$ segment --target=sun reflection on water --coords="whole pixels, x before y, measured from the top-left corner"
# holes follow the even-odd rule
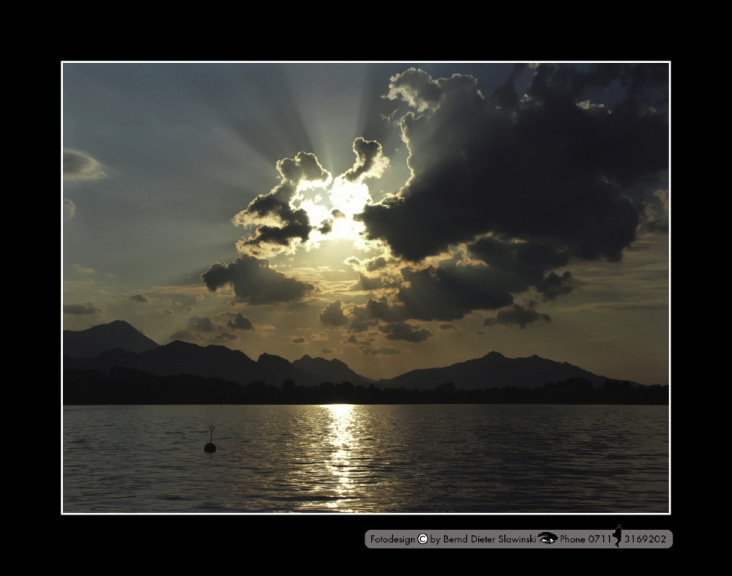
[[[355,480],[353,476],[355,469],[351,462],[353,453],[357,441],[353,433],[355,422],[355,411],[353,405],[345,404],[323,405],[329,412],[330,419],[327,442],[331,444],[332,450],[329,458],[326,462],[327,467],[334,477],[334,489],[339,498],[347,498],[354,495],[356,488]],[[342,510],[342,503],[332,502],[328,504],[329,508]]]

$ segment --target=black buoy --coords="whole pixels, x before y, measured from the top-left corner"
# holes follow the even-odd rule
[[[214,443],[213,445],[212,439],[212,435],[214,428],[214,426],[210,426],[210,441],[204,446],[204,450],[205,452],[210,454],[216,452],[216,447]]]

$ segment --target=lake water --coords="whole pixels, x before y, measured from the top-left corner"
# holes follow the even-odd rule
[[[339,513],[669,513],[669,406],[531,405],[368,405],[294,406],[208,405],[204,406],[64,406],[63,411],[63,443],[62,514],[73,513]],[[211,455],[203,451],[212,435],[217,451]]]

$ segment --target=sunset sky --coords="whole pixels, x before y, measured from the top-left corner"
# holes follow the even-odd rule
[[[653,384],[669,382],[669,176],[670,63],[307,62],[63,62],[62,67],[62,259],[63,329],[78,330],[123,319],[161,345],[177,339],[238,349],[254,359],[266,351],[293,361],[305,355],[345,361],[354,371],[371,378],[392,377],[412,369],[444,366],[497,351],[509,357],[537,356],[570,363],[607,377]]]

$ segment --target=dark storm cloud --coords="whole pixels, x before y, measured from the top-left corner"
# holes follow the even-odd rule
[[[386,267],[387,263],[385,257],[378,257],[372,260],[371,260],[366,263],[366,269],[369,271],[375,271]]]
[[[494,236],[481,238],[468,246],[471,256],[478,258],[491,266],[504,270],[512,271],[522,276],[528,277],[533,281],[542,276],[545,271],[566,265],[569,259],[566,250],[560,247],[554,246],[548,241],[541,242],[537,241],[513,242]]]
[[[569,270],[560,275],[546,269],[564,264],[568,260],[563,253],[554,250],[551,246],[527,243],[507,243],[491,238],[483,238],[469,246],[470,256],[484,261],[486,265],[464,260],[459,252],[452,258],[439,261],[438,265],[415,271],[409,268],[402,269],[403,284],[397,292],[398,304],[390,308],[403,319],[450,321],[460,319],[473,310],[495,310],[511,305],[515,294],[534,289],[547,301],[570,292],[575,288]]]
[[[501,272],[485,266],[458,265],[458,259],[441,261],[439,266],[417,271],[406,268],[401,271],[406,284],[399,289],[397,297],[402,304],[404,317],[412,319],[449,321],[459,319],[472,310],[481,309],[496,309],[512,303],[511,290],[515,288],[512,277]]]
[[[566,249],[552,245],[549,240],[542,243],[535,240],[517,243],[505,241],[495,237],[483,237],[468,246],[470,255],[483,261],[502,278],[506,291],[513,293],[521,292],[533,287],[547,299],[553,299],[560,295],[570,293],[573,289],[570,272],[566,271],[560,276],[551,270],[567,264],[569,259]]]
[[[254,327],[249,319],[245,317],[240,313],[236,313],[232,317],[227,324],[227,326],[233,329],[238,330],[254,330]]]
[[[380,277],[370,277],[362,273],[359,273],[359,281],[354,285],[352,289],[357,290],[368,290],[366,291],[376,290],[382,287],[382,281]]]
[[[485,326],[505,325],[518,325],[523,329],[529,324],[535,322],[551,322],[550,315],[537,313],[535,307],[535,302],[528,301],[523,304],[514,304],[509,307],[498,311],[495,317],[487,318],[483,321]]]
[[[668,65],[663,63],[630,64],[626,63],[607,63],[579,66],[541,64],[537,69],[527,93],[534,98],[542,100],[557,94],[565,94],[574,99],[579,100],[599,89],[609,88],[614,82],[622,92],[621,97],[625,102],[642,102],[659,107],[668,106],[669,73]]]
[[[267,194],[256,197],[245,210],[234,217],[234,222],[246,226],[262,221],[273,220],[277,223],[264,223],[257,228],[255,236],[241,241],[240,247],[250,246],[257,247],[267,243],[288,247],[292,240],[298,239],[304,242],[308,239],[312,227],[305,209],[295,209],[290,205],[301,181],[325,181],[330,177],[329,173],[323,169],[315,155],[307,152],[299,152],[294,158],[287,158],[277,161],[277,169],[280,175],[280,184]]]
[[[572,279],[571,272],[566,271],[560,276],[553,272],[550,272],[536,287],[539,292],[543,295],[545,300],[552,300],[561,295],[568,294],[573,290],[573,286],[570,284]]]
[[[228,285],[232,285],[237,301],[253,304],[270,304],[295,300],[307,295],[315,289],[314,285],[291,278],[269,267],[269,262],[252,257],[244,255],[229,264],[216,263],[202,277],[210,291],[214,292],[218,289]]]
[[[150,302],[149,298],[147,296],[140,294],[134,294],[136,295],[131,295],[130,298],[132,301],[141,303],[146,304]]]
[[[293,337],[291,341],[294,344],[303,344],[307,342],[305,338],[301,337]]]
[[[322,323],[333,326],[340,326],[345,325],[348,321],[341,307],[341,300],[336,300],[327,306],[321,313],[319,318]]]
[[[426,340],[432,336],[431,332],[425,329],[420,329],[408,323],[394,323],[385,325],[379,327],[379,330],[385,334],[387,339],[392,340],[401,340],[414,343],[418,343]]]
[[[527,64],[520,63],[514,65],[505,83],[495,90],[491,96],[491,99],[494,104],[502,109],[509,111],[514,111],[518,109],[520,102],[520,96],[514,85],[518,77],[526,68]]]
[[[298,239],[304,242],[307,240],[312,229],[307,213],[304,209],[293,210],[288,206],[282,204],[277,213],[283,223],[282,226],[263,225],[257,228],[257,232],[255,237],[243,241],[241,245],[248,246],[259,246],[262,244],[274,244],[282,246],[289,246],[293,239]]]
[[[349,330],[356,332],[363,332],[379,324],[379,321],[390,323],[399,323],[405,321],[404,311],[404,307],[400,305],[392,305],[384,299],[376,300],[370,298],[365,305],[353,307],[350,311],[350,319]]]
[[[404,319],[403,312],[403,308],[400,306],[394,306],[388,303],[387,300],[383,298],[379,300],[369,299],[364,308],[370,318],[378,319],[387,322],[400,322]]]
[[[635,238],[640,208],[624,195],[645,181],[651,182],[668,167],[668,126],[666,116],[649,110],[641,96],[659,100],[658,89],[664,79],[657,66],[646,70],[642,64],[611,68],[595,67],[539,66],[529,91],[530,99],[513,109],[497,108],[491,98],[483,98],[473,77],[456,75],[435,80],[421,70],[411,69],[391,79],[389,98],[406,102],[413,110],[401,116],[400,127],[407,146],[412,177],[398,194],[377,205],[368,206],[361,216],[370,238],[386,240],[395,254],[414,262],[439,253],[452,244],[472,241],[476,236],[492,233],[512,239],[550,243],[556,252],[588,259],[603,258],[616,262]],[[615,79],[623,90],[615,107],[603,109],[578,107],[587,90],[610,84]],[[503,103],[513,103],[508,82],[497,97]]]
[[[512,293],[526,290],[531,286],[525,277],[514,271],[494,267],[465,263],[458,253],[454,258],[440,261],[438,265],[418,270],[406,267],[401,270],[402,284],[396,293],[395,302],[389,302],[385,299],[369,299],[365,305],[353,307],[350,311],[350,330],[363,332],[381,322],[400,323],[407,320],[448,321],[460,319],[473,310],[483,309],[488,310],[501,308],[513,303]],[[539,273],[534,279],[539,283],[543,279]],[[556,291],[559,287],[552,284],[551,288]]]
[[[353,332],[363,332],[377,325],[378,323],[377,319],[371,316],[365,307],[356,307],[351,310],[350,317],[348,321],[349,325],[349,330]]]
[[[84,304],[67,304],[63,305],[63,313],[73,315],[97,315],[102,313],[102,310],[90,303]]]

